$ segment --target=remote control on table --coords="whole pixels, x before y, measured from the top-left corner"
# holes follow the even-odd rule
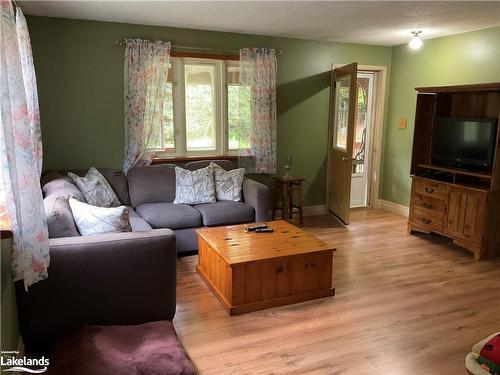
[[[271,233],[275,231],[271,228],[259,228],[261,229],[256,229],[255,232],[258,233]]]
[[[268,228],[266,224],[258,224],[256,225],[247,227],[244,229],[248,232],[251,232],[256,231],[260,229],[264,229]]]

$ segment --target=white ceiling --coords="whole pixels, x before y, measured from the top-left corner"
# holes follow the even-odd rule
[[[391,46],[406,43],[409,39],[411,30],[422,30],[423,39],[432,38],[465,32],[500,25],[500,1],[356,1],[176,1],[19,1],[25,14],[69,18],[176,27],[206,30],[289,37],[319,40],[348,42]]]

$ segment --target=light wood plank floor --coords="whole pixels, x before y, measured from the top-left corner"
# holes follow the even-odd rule
[[[220,304],[195,272],[196,256],[181,258],[178,262],[178,307],[174,322],[181,340],[201,374],[375,374],[394,375],[465,374],[464,360],[473,343],[500,329],[500,261],[474,261],[472,254],[436,237],[421,235],[407,235],[405,218],[378,210],[357,210],[352,213],[352,223],[347,229],[342,227],[330,216],[306,218],[306,229],[338,248],[334,263],[334,283],[337,296],[232,317],[228,316]]]

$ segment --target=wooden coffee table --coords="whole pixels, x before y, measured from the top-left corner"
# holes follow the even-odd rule
[[[198,260],[197,271],[220,301],[225,309],[232,315],[334,295],[336,290],[332,287],[333,254],[336,249],[306,232],[285,221],[272,221],[265,224],[274,229],[274,233],[248,233],[244,230],[247,225],[240,225],[198,229]]]

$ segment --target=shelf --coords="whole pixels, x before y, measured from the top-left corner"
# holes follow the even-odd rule
[[[462,169],[458,168],[439,166],[440,165],[422,164],[418,164],[418,166],[424,168],[428,169],[441,171],[450,173],[455,174],[463,175],[467,176],[476,177],[484,179],[491,180],[492,176],[491,173],[486,172],[472,171]]]

